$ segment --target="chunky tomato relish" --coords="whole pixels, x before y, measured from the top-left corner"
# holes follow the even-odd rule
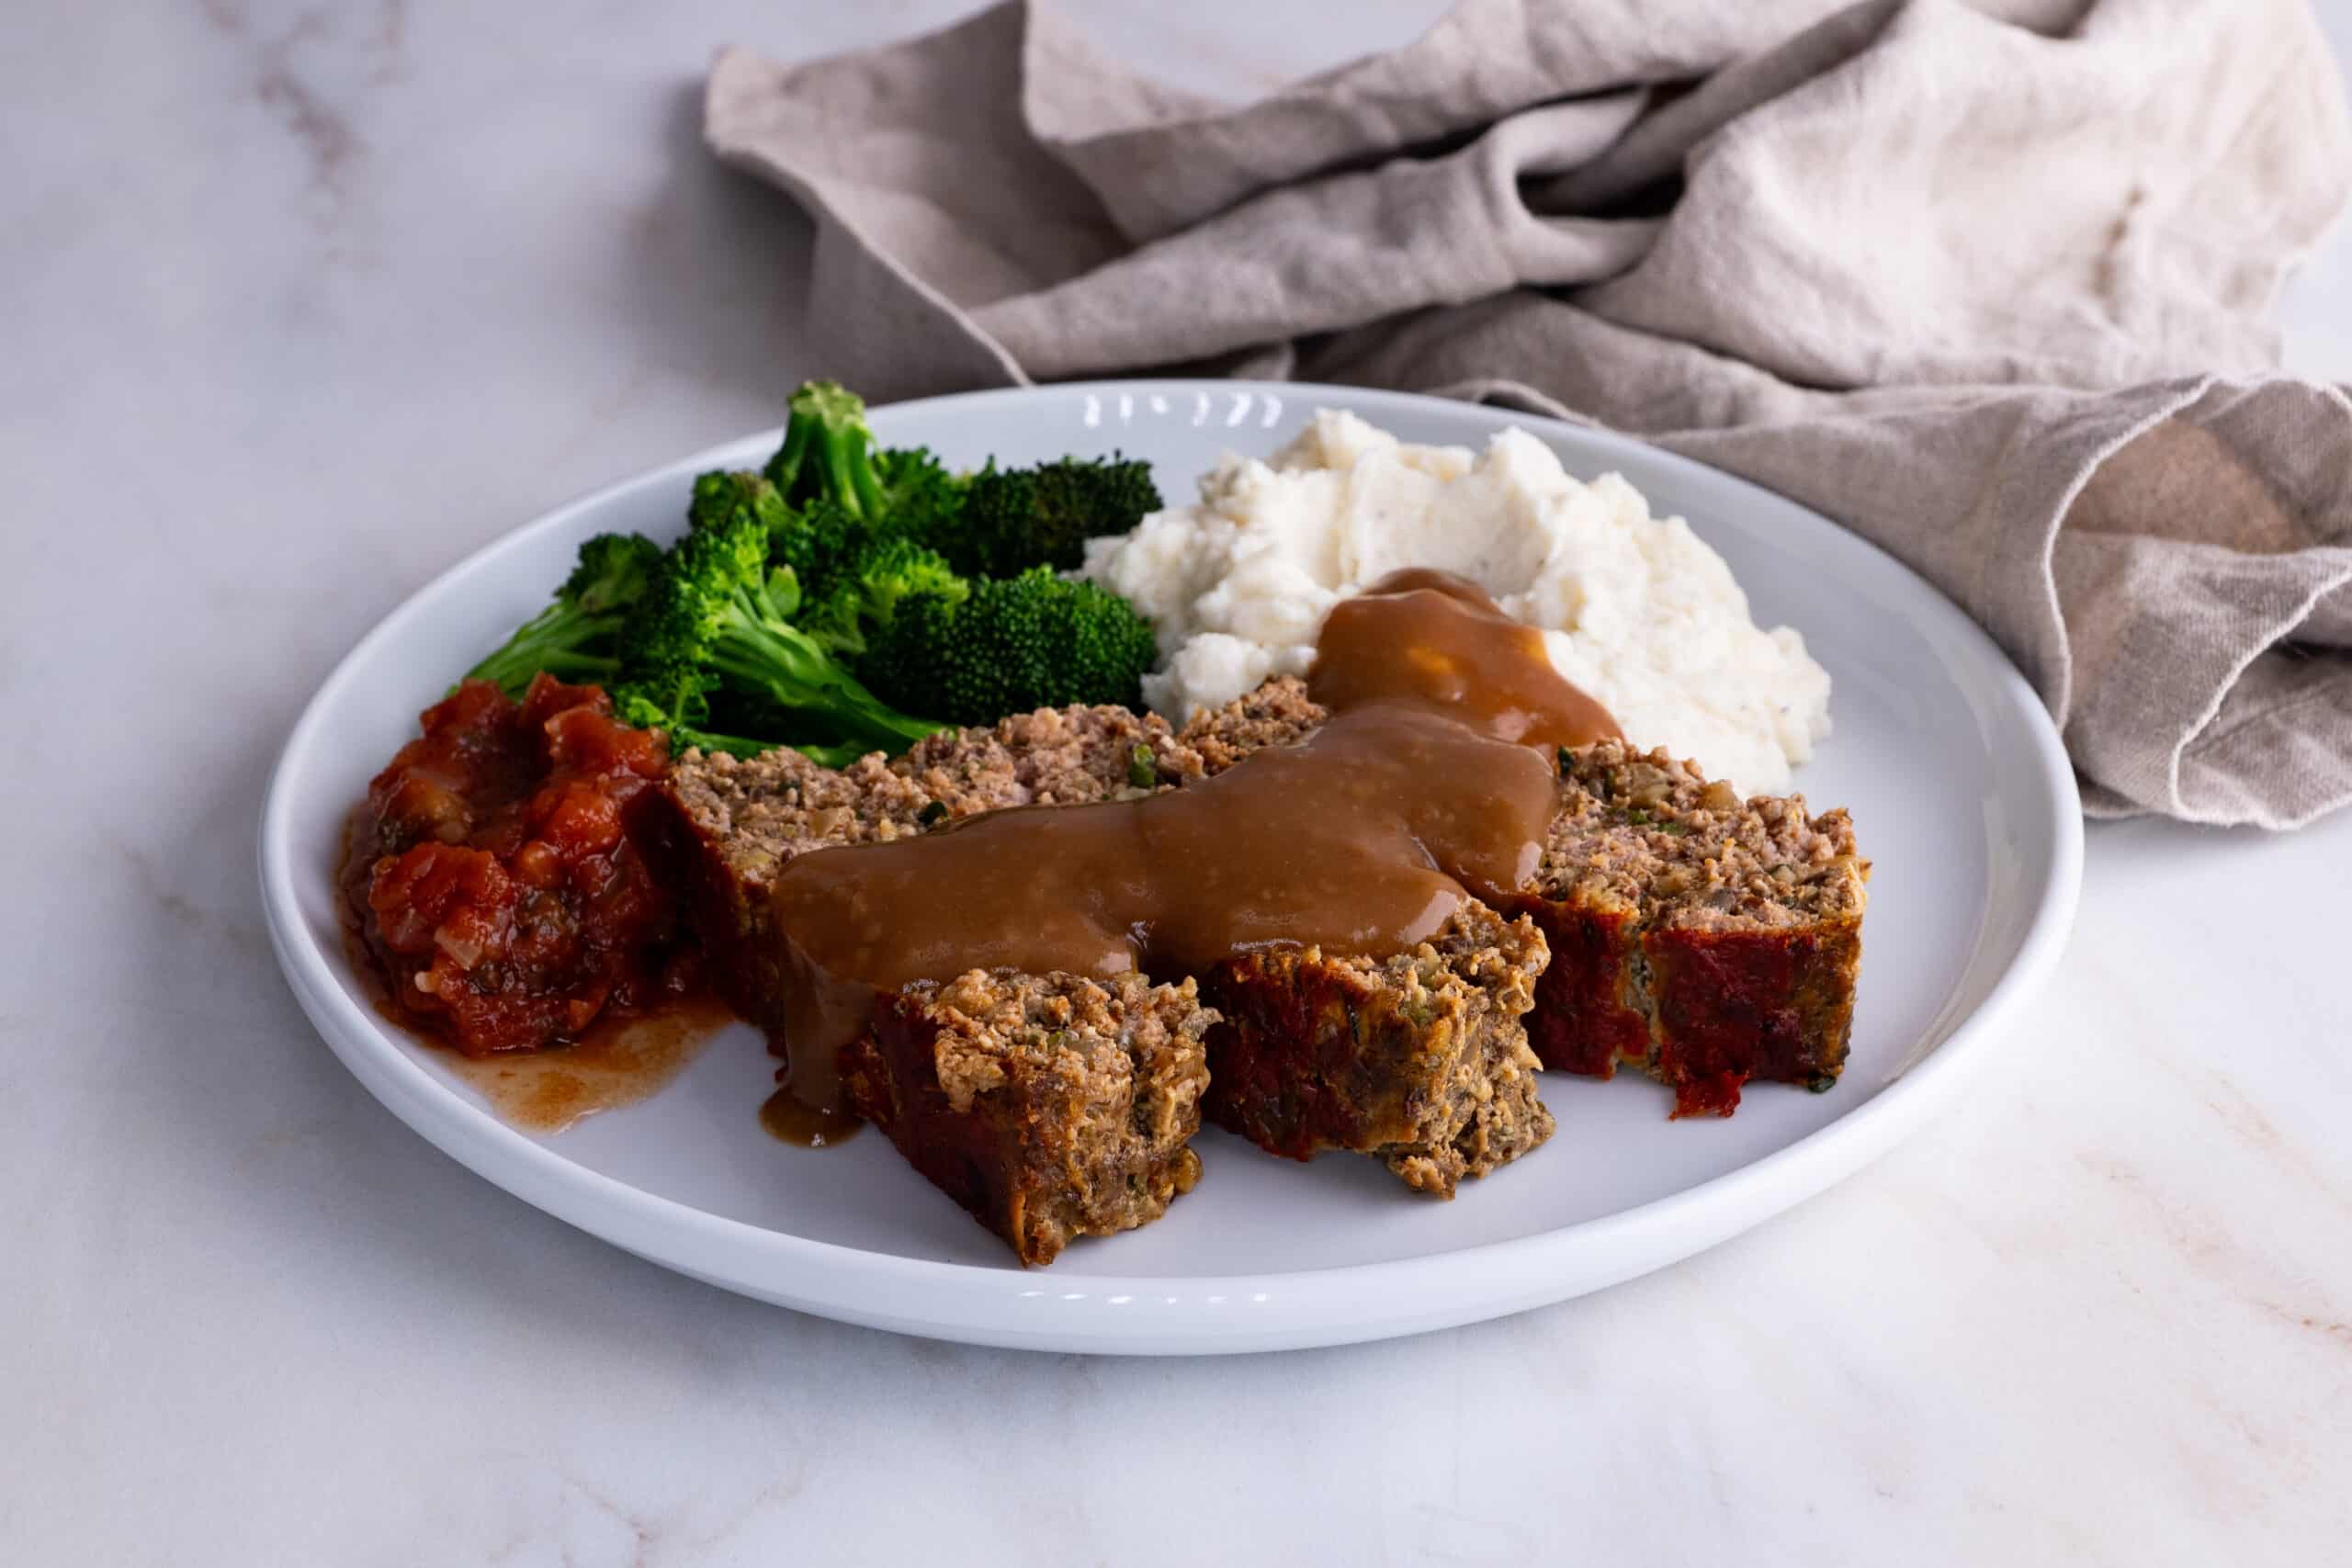
[[[440,1033],[469,1056],[573,1042],[598,1019],[638,1013],[694,988],[696,956],[685,938],[674,880],[665,876],[654,784],[668,766],[662,737],[617,723],[601,689],[562,684],[541,673],[517,705],[489,682],[469,682],[422,715],[422,730],[372,782],[353,833],[343,882],[364,943],[388,979],[390,1003],[401,1017]]]

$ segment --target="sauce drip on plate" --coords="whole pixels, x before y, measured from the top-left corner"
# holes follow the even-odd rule
[[[777,1140],[798,1147],[820,1148],[835,1145],[856,1134],[865,1123],[853,1112],[835,1107],[814,1107],[801,1100],[788,1087],[779,1087],[763,1103],[760,1111],[761,1126]]]
[[[1319,640],[1309,691],[1332,716],[1305,740],[1259,751],[1225,773],[1155,796],[1091,806],[1024,808],[980,816],[915,839],[818,852],[789,862],[774,883],[772,913],[785,946],[786,1090],[810,1108],[839,1105],[838,1052],[865,1026],[877,994],[978,968],[1161,977],[1195,974],[1250,948],[1292,944],[1349,954],[1401,953],[1431,935],[1471,897],[1499,897],[1532,876],[1555,799],[1555,750],[1617,735],[1612,720],[1549,664],[1540,632],[1508,618],[1475,584],[1444,573],[1400,572],[1332,610]]]
[[[525,1131],[543,1135],[560,1133],[589,1115],[638,1103],[669,1083],[729,1021],[731,1014],[716,999],[698,995],[673,1000],[653,1012],[601,1019],[577,1043],[537,1051],[509,1052],[479,1058],[452,1054],[446,1059],[454,1071],[480,1093],[502,1119]]]

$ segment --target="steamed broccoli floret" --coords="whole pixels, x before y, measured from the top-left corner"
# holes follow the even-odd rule
[[[819,558],[836,554],[858,536],[859,525],[836,509],[823,508],[812,513],[789,506],[775,485],[761,474],[748,471],[713,470],[697,476],[688,511],[689,528],[701,529],[725,525],[740,514],[756,521],[767,535],[769,557],[779,564],[791,567],[801,581],[810,581]]]
[[[755,505],[700,507],[686,536],[665,558],[628,624],[622,652],[633,712],[663,714],[675,733],[697,728],[707,716],[714,681],[821,725],[862,748],[898,750],[940,727],[896,711],[878,700],[822,647],[791,623],[800,594],[792,570],[767,568],[768,533]]]
[[[865,419],[864,400],[831,380],[805,382],[790,400],[783,444],[764,467],[763,474],[794,506],[819,497],[831,497],[854,517],[877,516],[884,508],[886,491],[871,457],[876,441]]]
[[[881,449],[875,454],[875,463],[884,489],[888,510],[878,524],[888,531],[932,544],[952,533],[966,500],[967,479],[946,468],[927,447]]]
[[[466,678],[492,680],[512,697],[519,698],[535,674],[544,671],[570,683],[605,682],[620,669],[618,645],[628,611],[641,598],[662,556],[661,547],[639,535],[605,534],[590,538],[580,548],[576,567],[548,606],[523,625],[505,644],[469,671]]]
[[[716,471],[698,477],[689,514],[690,525],[701,529],[718,525],[739,514],[750,514],[765,531],[769,561],[790,571],[802,591],[801,601],[783,605],[781,615],[798,623],[807,621],[799,606],[820,596],[819,585],[831,583],[844,564],[865,556],[878,541],[892,536],[871,528],[830,497],[819,496],[797,507],[786,503],[777,487],[762,474]]]
[[[760,474],[747,471],[714,470],[697,476],[688,511],[689,527],[707,527],[727,521],[735,512],[749,512],[771,535],[791,525],[793,512],[775,487]]]
[[[939,595],[916,595],[901,602],[890,620],[872,629],[860,668],[875,691],[888,700],[916,704],[954,722],[979,724],[1042,706],[1083,704],[1140,705],[1140,676],[1152,666],[1157,649],[1152,627],[1125,601],[1090,583],[1066,581],[1041,568],[1007,579],[976,581],[961,604]]]
[[[783,444],[763,471],[788,505],[801,511],[829,507],[870,532],[922,539],[943,529],[961,505],[963,484],[926,449],[881,450],[866,420],[864,401],[833,381],[806,382],[792,398]]]
[[[956,527],[935,541],[957,569],[970,575],[1005,577],[1039,564],[1065,570],[1080,565],[1088,538],[1127,531],[1162,504],[1147,462],[1126,460],[1115,454],[1108,460],[1068,457],[1029,468],[999,471],[991,467],[971,477]]]
[[[865,526],[830,502],[819,500],[799,510],[788,511],[786,523],[771,533],[769,552],[772,561],[793,571],[805,589],[812,589],[828,580],[841,561],[869,538]]]
[[[796,622],[813,638],[831,650],[853,656],[865,651],[872,630],[891,620],[901,602],[918,594],[959,603],[969,593],[968,585],[937,552],[904,537],[885,537],[854,549],[824,577],[825,587],[804,605]]]

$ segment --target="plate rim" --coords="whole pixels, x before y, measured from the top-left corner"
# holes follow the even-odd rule
[[[273,952],[304,1014],[349,1071],[406,1125],[481,1178],[565,1222],[670,1269],[796,1310],[912,1334],[987,1345],[1103,1353],[1197,1354],[1351,1343],[1499,1316],[1603,1287],[1691,1255],[1770,1218],[1868,1165],[1919,1125],[2007,1038],[2006,1023],[2048,977],[2066,942],[2079,897],[2085,833],[2077,785],[2056,726],[2022,674],[1988,634],[1937,588],[1883,549],[1806,506],[1743,478],[1615,431],[1450,398],[1316,383],[1150,378],[984,389],[874,407],[877,424],[968,404],[1093,395],[1257,396],[1342,405],[1376,419],[1378,409],[1487,411],[1532,431],[1624,452],[1792,508],[1925,596],[1929,612],[1986,663],[2004,716],[2019,724],[2052,835],[2051,858],[2019,902],[2031,909],[2015,952],[1978,1002],[1928,1055],[1849,1112],[1749,1162],[1651,1201],[1532,1235],[1379,1261],[1260,1274],[1073,1276],[1077,1290],[1052,1289],[1048,1272],[915,1258],[807,1238],[711,1213],[583,1167],[460,1097],[398,1047],[380,1021],[338,980],[301,917],[292,826],[298,765],[372,653],[426,603],[511,550],[635,488],[778,439],[773,427],[639,470],[559,504],[490,539],[413,591],[357,638],[304,705],[274,762],[261,813],[256,870]],[[681,1254],[749,1254],[788,1287],[752,1281]],[[1465,1294],[1430,1277],[1473,1269],[1497,1282]],[[918,1304],[894,1299],[909,1285],[926,1292]]]

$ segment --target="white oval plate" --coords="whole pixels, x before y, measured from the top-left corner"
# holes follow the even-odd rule
[[[432,582],[363,638],[310,704],[289,738],[264,808],[260,875],[274,946],[298,998],[328,1043],[373,1094],[443,1151],[526,1201],[651,1261],[766,1301],[869,1325],[964,1341],[1063,1350],[1163,1354],[1254,1350],[1368,1340],[1488,1318],[1587,1292],[1679,1259],[1740,1232],[1857,1170],[1962,1089],[2063,945],[2076,898],[2083,841],[2076,789],[2062,746],[2035,694],[1979,627],[1896,561],[1809,511],[1740,480],[1617,435],[1441,400],[1338,388],[1220,382],[1129,382],[972,394],[876,410],[873,424],[888,444],[927,444],[956,466],[1123,450],[1152,460],[1164,493],[1182,498],[1224,449],[1270,453],[1318,405],[1351,409],[1413,441],[1477,445],[1512,423],[1535,431],[1581,476],[1620,470],[1664,513],[1679,513],[1730,561],[1761,625],[1793,624],[1835,678],[1835,733],[1798,778],[1812,801],[1849,806],[1875,867],[1850,1064],[1832,1093],[1754,1086],[1733,1120],[1668,1122],[1667,1091],[1634,1076],[1603,1083],[1550,1074],[1544,1093],[1560,1125],[1549,1145],[1444,1203],[1416,1198],[1370,1161],[1331,1155],[1304,1166],[1275,1160],[1214,1129],[1200,1136],[1204,1179],[1154,1226],[1072,1247],[1048,1270],[1026,1270],[873,1134],[823,1152],[779,1145],[755,1121],[774,1067],[756,1034],[738,1024],[658,1096],[542,1140],[502,1123],[435,1051],[379,1020],[345,961],[332,874],[345,817],[445,683],[543,604],[585,536],[612,528],[673,536],[696,472],[765,460],[775,432],[729,444],[572,502],[492,544]]]

